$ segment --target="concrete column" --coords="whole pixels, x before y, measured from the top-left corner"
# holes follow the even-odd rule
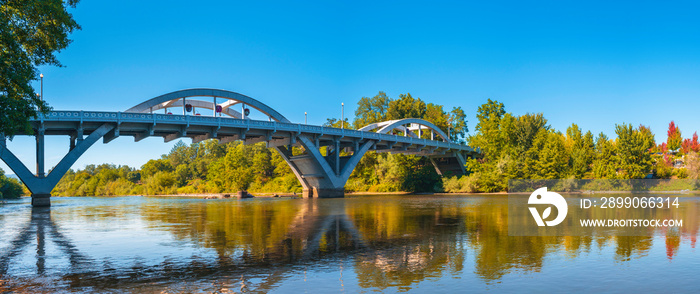
[[[335,172],[336,176],[339,176],[340,174],[340,160],[339,156],[340,150],[340,141],[338,140],[334,140],[334,154],[335,168]]]
[[[45,178],[44,169],[44,129],[39,129],[36,135],[36,163],[37,168],[36,173],[38,178]]]
[[[33,207],[49,207],[50,205],[50,197],[51,195],[47,193],[41,194],[34,194],[34,193],[31,195],[32,199],[31,203]]]
[[[344,188],[325,188],[313,187],[309,189],[303,189],[303,195],[302,193],[303,198],[344,198]]]
[[[70,139],[69,151],[74,149],[76,145],[76,140],[77,138],[73,136],[71,136]]]
[[[314,193],[313,189],[311,189],[303,188],[302,198],[312,198],[314,197]]]
[[[344,196],[344,187],[340,188],[321,188],[313,187],[313,193],[315,197],[320,198],[343,198]]]

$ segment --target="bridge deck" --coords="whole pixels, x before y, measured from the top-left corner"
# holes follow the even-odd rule
[[[476,153],[470,146],[455,143],[412,137],[336,128],[292,123],[223,117],[115,112],[81,111],[54,111],[33,121],[36,129],[43,128],[46,135],[75,135],[82,130],[83,135],[88,135],[105,123],[112,123],[117,126],[111,133],[105,136],[105,143],[119,136],[132,136],[137,141],[151,136],[162,137],[166,142],[180,138],[191,138],[196,142],[212,138],[227,142],[237,140],[245,140],[247,144],[265,141],[271,146],[296,145],[296,139],[300,134],[311,135],[320,146],[332,145],[335,140],[339,140],[342,147],[354,147],[368,140],[375,140],[375,150],[426,155],[443,155],[450,152]]]

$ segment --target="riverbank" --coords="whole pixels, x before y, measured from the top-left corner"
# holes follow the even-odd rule
[[[153,197],[186,197],[193,198],[216,199],[237,198],[236,193],[195,193],[193,194],[178,194],[156,195],[134,195],[132,196]],[[249,193],[251,196],[261,198],[280,198],[284,197],[289,198],[299,198],[303,197],[301,193]],[[416,194],[418,193],[404,192],[346,192],[345,194],[349,196],[376,195],[407,195]],[[439,193],[442,194],[449,195],[462,194],[460,193]],[[438,194],[436,193],[424,193],[427,194]]]
[[[428,196],[432,195],[439,196],[477,195],[482,196],[507,196],[509,192],[490,192],[468,193],[424,192],[417,193],[407,192],[346,192],[345,196],[392,196],[415,195],[421,195]],[[236,198],[235,193],[215,193],[205,194],[199,193],[201,194],[182,194],[160,195],[135,195],[133,196],[152,197],[186,197],[193,198],[216,199]],[[301,198],[303,197],[301,193],[249,193],[255,198]]]
[[[215,199],[242,198],[302,198],[302,193],[249,193],[250,197],[238,197],[236,193],[194,193],[192,194],[176,194],[154,195],[113,195],[107,196],[103,195],[91,196],[89,197],[116,197],[127,196],[150,197],[171,197],[192,198]],[[422,192],[418,193],[406,192],[346,192],[345,196],[362,196],[385,195],[389,196],[393,195],[397,196],[406,195],[426,195],[445,196],[468,195],[491,196],[506,196],[510,194],[517,195],[528,195],[532,192],[509,192],[501,191],[499,192],[476,192],[472,193],[448,192]],[[578,194],[582,195],[591,194],[677,194],[696,195],[700,194],[700,190],[670,190],[668,191],[581,191],[557,192],[564,194]],[[51,196],[54,197],[75,197],[73,196]],[[21,197],[30,197],[28,194]],[[4,199],[8,201],[13,199]]]

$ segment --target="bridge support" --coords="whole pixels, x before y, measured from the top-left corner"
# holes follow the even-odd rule
[[[339,156],[342,146],[337,140],[333,140],[328,147],[328,151],[325,156],[321,154],[319,142],[312,137],[300,135],[297,139],[306,150],[305,154],[293,156],[291,146],[279,146],[275,148],[285,160],[297,177],[303,188],[303,198],[335,198],[344,197],[345,184],[362,157],[377,143],[373,140],[369,140],[362,144],[354,144],[350,147],[353,151],[352,156]],[[439,175],[458,175],[465,174],[465,160],[464,155],[458,152],[451,152],[447,154],[429,157]]]
[[[328,188],[312,187],[309,189],[303,189],[303,197],[306,198],[340,198],[344,197],[345,190],[344,186],[341,188]]]
[[[455,176],[462,175],[466,174],[466,159],[463,154],[456,152],[447,156],[430,156],[428,157],[430,161],[434,167],[437,173],[442,176]]]
[[[301,135],[297,139],[306,150],[306,154],[293,156],[291,148],[286,146],[281,146],[275,147],[291,168],[302,185],[304,198],[335,198],[344,197],[345,184],[362,157],[375,143],[371,140],[353,147],[353,154],[350,156],[340,156],[341,145],[339,141],[335,140],[330,146],[334,147],[324,157],[318,149],[321,147],[313,137]]]
[[[32,174],[29,170],[7,147],[4,137],[0,141],[0,157],[29,189],[32,194],[32,206],[37,207],[46,207],[50,206],[50,200],[51,192],[63,176],[84,152],[96,142],[115,127],[113,124],[103,124],[82,141],[78,137],[78,142],[51,171],[48,175],[44,176],[44,133],[43,129],[39,129],[36,136],[37,158],[37,174]]]
[[[49,207],[50,205],[50,198],[51,194],[50,193],[38,194],[34,194],[34,192],[31,196],[31,203],[33,207]]]

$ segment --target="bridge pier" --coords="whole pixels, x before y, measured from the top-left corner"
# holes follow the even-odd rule
[[[291,151],[291,147],[280,146],[276,148],[289,165],[303,187],[303,198],[341,198],[345,196],[344,187],[347,181],[355,167],[364,154],[376,143],[370,140],[362,144],[358,144],[353,149],[353,154],[350,156],[340,156],[340,142],[336,139],[331,142],[332,149],[324,157],[319,150],[321,147],[312,136],[300,135],[297,139],[305,149],[307,153],[294,156]]]
[[[31,197],[31,203],[33,207],[50,207],[51,204],[50,199],[51,194],[49,193],[44,193],[40,194],[32,194]]]
[[[35,136],[36,138],[36,169],[38,178],[45,178],[44,157],[45,156],[44,149],[45,144],[44,135],[45,131],[44,128],[40,128]]]
[[[340,188],[328,188],[312,187],[308,189],[306,188],[303,189],[303,197],[306,198],[343,198],[345,193],[344,187]]]
[[[44,172],[44,128],[38,128],[36,137],[37,171],[35,175],[7,148],[5,139],[0,140],[0,159],[4,161],[16,175],[26,186],[30,190],[32,199],[31,203],[33,207],[46,207],[50,206],[50,202],[51,192],[63,176],[84,152],[111,130],[115,128],[115,124],[105,123],[92,132],[86,139],[78,138],[79,143],[75,145],[51,171],[47,176]]]

